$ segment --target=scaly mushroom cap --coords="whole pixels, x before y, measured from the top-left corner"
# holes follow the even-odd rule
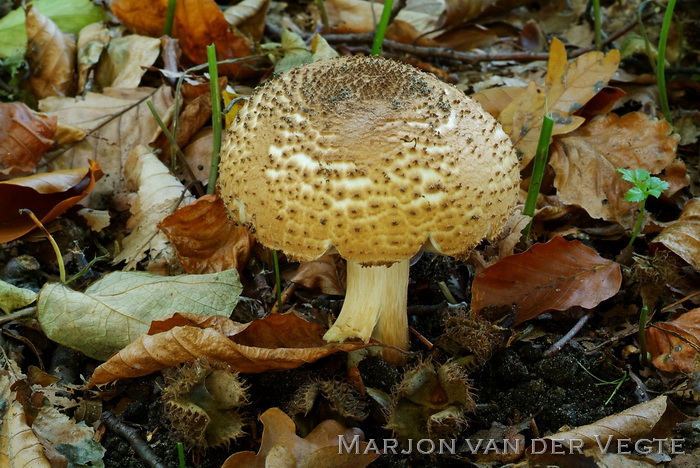
[[[315,62],[279,75],[257,88],[229,128],[221,154],[219,189],[231,216],[253,228],[255,237],[265,246],[283,251],[292,258],[302,261],[314,260],[334,247],[343,258],[367,265],[391,264],[410,257],[424,247],[445,255],[463,255],[478,243],[499,233],[515,204],[519,177],[517,158],[510,140],[496,120],[458,89],[405,63],[380,58],[356,56]]]

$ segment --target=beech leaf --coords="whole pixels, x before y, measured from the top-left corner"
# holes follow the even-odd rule
[[[515,311],[515,325],[551,310],[563,311],[575,306],[591,309],[602,301],[611,297],[620,289],[622,279],[620,265],[612,261],[600,257],[594,250],[578,241],[568,241],[558,236],[546,243],[534,245],[525,252],[503,258],[477,275],[472,286],[472,309],[478,311],[486,307],[497,306],[512,306]]]
[[[648,349],[651,356],[653,365],[660,370],[670,372],[680,372],[688,374],[694,373],[700,370],[700,314],[700,308],[696,308],[683,314],[673,321],[667,322],[658,322],[646,330]]]
[[[257,454],[250,452],[240,452],[232,455],[223,463],[222,468],[235,468],[239,467],[254,468],[293,466],[308,468],[323,467],[365,468],[380,455],[372,451],[366,454],[362,453],[367,445],[363,440],[353,445],[359,453],[341,450],[340,443],[342,437],[346,446],[350,446],[356,437],[363,438],[364,434],[359,428],[348,428],[333,420],[326,420],[320,423],[304,438],[297,436],[295,425],[291,418],[278,408],[274,407],[265,411],[259,418],[264,427],[260,449]]]
[[[34,112],[22,103],[17,102],[13,103],[0,103],[0,174],[9,174],[17,172],[32,172],[45,152],[53,146],[53,138],[56,132],[57,121],[55,117],[48,118]]]
[[[367,347],[364,343],[327,343],[322,337],[326,329],[319,324],[308,322],[292,313],[282,314],[272,314],[262,319],[243,324],[219,316],[205,317],[193,314],[176,313],[172,317],[154,322],[147,334],[142,335],[96,369],[87,386],[101,385],[121,379],[138,377],[202,357],[215,361],[226,362],[233,370],[254,373],[295,368],[340,351],[350,351]]]
[[[228,270],[223,272],[205,275],[187,275],[166,277],[140,272],[113,272],[94,283],[83,292],[74,291],[61,283],[48,283],[40,290],[37,306],[38,318],[44,331],[49,338],[65,346],[76,349],[95,359],[105,360],[147,331],[152,321],[168,316],[179,310],[205,315],[229,315],[237,303],[242,290],[237,271]]]

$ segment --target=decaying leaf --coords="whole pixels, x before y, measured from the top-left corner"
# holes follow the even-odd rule
[[[556,37],[551,44],[548,68],[545,87],[531,82],[524,92],[515,97],[499,115],[499,119],[504,129],[511,137],[521,157],[521,168],[526,167],[534,157],[542,124],[542,119],[545,114],[551,116],[554,121],[553,136],[568,133],[578,128],[585,119],[574,114],[601,90],[617,70],[620,58],[618,50],[612,50],[606,54],[599,52],[589,52],[568,63],[564,46]]]
[[[249,56],[253,44],[244,36],[233,32],[218,5],[212,0],[182,0],[177,2],[172,35],[177,38],[184,54],[195,64],[207,63],[206,46],[216,44],[217,59],[222,60]],[[158,0],[144,3],[138,0],[117,0],[110,3],[111,12],[133,32],[159,38],[163,33],[168,0]],[[249,72],[248,65],[230,64],[219,66],[222,73],[234,75]]]
[[[653,365],[658,369],[669,372],[681,372],[689,374],[700,370],[700,308],[696,308],[683,314],[676,319],[669,322],[656,322],[645,331],[648,345],[648,350],[651,355]]]
[[[472,309],[477,311],[494,306],[512,306],[515,311],[515,325],[531,319],[547,311],[556,310],[563,311],[575,306],[591,309],[618,292],[621,285],[622,277],[619,264],[601,257],[595,251],[576,240],[570,242],[558,236],[544,244],[536,244],[525,252],[507,257],[502,259],[476,276],[472,285]]]
[[[320,325],[305,321],[292,313],[282,314],[273,314],[246,324],[237,323],[224,317],[204,317],[200,315],[176,313],[171,319],[154,322],[148,334],[144,334],[96,369],[89,381],[88,386],[102,385],[120,379],[138,377],[202,357],[215,361],[225,362],[237,371],[253,373],[294,368],[340,351],[350,351],[367,347],[362,343],[328,343],[321,338],[326,329]]]
[[[107,51],[100,61],[94,78],[100,88],[112,87],[119,88],[136,88],[139,84],[148,67],[152,66],[160,54],[160,39],[152,38],[133,34],[112,40],[107,47]]]
[[[157,227],[165,233],[182,263],[187,273],[209,273],[234,268],[240,271],[248,261],[254,240],[246,226],[236,226],[228,217],[222,201],[217,195],[206,195],[187,206],[179,209],[164,219]]]
[[[195,200],[163,163],[147,148],[143,146],[137,146],[131,152],[126,162],[125,169],[125,175],[127,179],[127,188],[137,191],[137,196],[132,202],[130,210],[132,214],[127,223],[127,228],[131,229],[131,233],[123,240],[122,249],[113,259],[113,263],[127,261],[125,269],[135,269],[138,262],[144,258],[147,251],[152,259],[165,249],[170,247],[165,235],[158,230],[158,224],[175,210],[179,203],[184,206]]]
[[[84,27],[79,33],[77,43],[77,63],[78,81],[77,92],[82,93],[88,80],[88,75],[93,68],[99,63],[102,53],[109,43],[110,39],[109,31],[106,25],[102,23],[94,23]]]
[[[32,172],[44,153],[52,147],[57,124],[57,118],[53,117],[48,118],[34,112],[22,103],[17,102],[13,103],[0,103],[0,174],[9,174],[17,172]]]
[[[688,201],[678,219],[663,229],[661,233],[654,239],[654,243],[661,243],[699,271],[700,271],[700,198],[696,197]]]
[[[149,98],[160,115],[164,115],[172,102],[171,92],[169,88],[164,87],[157,89],[142,88],[131,90],[110,88],[103,90],[102,94],[88,93],[85,97],[75,98],[63,98],[53,97],[42,100],[38,107],[48,115],[58,117],[59,121],[66,124],[73,124],[86,131],[88,135],[85,140],[73,146],[52,163],[52,168],[62,169],[86,166],[88,159],[97,160],[106,176],[96,186],[94,191],[86,202],[92,208],[104,208],[107,200],[111,200],[114,195],[124,191],[123,167],[129,154],[133,148],[141,144],[148,144],[153,138],[159,128],[146,104]]]
[[[0,280],[0,309],[6,313],[9,313],[16,309],[22,308],[30,304],[36,300],[37,294],[32,290],[15,286],[4,281]]]
[[[228,8],[223,11],[224,16],[229,24],[237,28],[243,33],[257,42],[261,41],[265,26],[265,22],[270,2],[270,0],[244,0]]]
[[[95,359],[105,360],[147,331],[152,321],[169,316],[176,310],[184,310],[204,316],[215,315],[229,315],[235,306],[242,289],[237,272],[233,269],[222,272],[205,275],[187,275],[166,277],[140,272],[113,272],[94,283],[83,292],[74,291],[61,283],[46,283],[40,291],[37,306],[38,318],[45,333],[53,341],[78,350]]]
[[[250,452],[239,452],[229,457],[221,468],[235,468],[239,467],[254,468],[277,467],[326,467],[365,468],[380,455],[372,450],[364,454],[367,443],[362,440],[364,435],[358,427],[349,429],[334,420],[326,420],[319,424],[304,438],[297,436],[295,425],[291,418],[278,408],[270,408],[259,417],[264,429],[260,448],[257,454]],[[353,446],[353,451],[341,450],[340,439],[344,441],[345,447]]]
[[[74,94],[76,85],[74,76],[76,44],[73,36],[64,35],[55,23],[31,5],[27,8],[26,26],[28,43],[28,51],[27,58],[31,71],[29,83],[34,94],[40,99],[51,96],[69,96]]]
[[[92,427],[88,427],[84,422],[77,422],[50,406],[43,406],[32,425],[32,430],[52,447],[58,451],[68,462],[68,466],[80,467],[99,466],[106,451],[99,442],[95,440],[95,431]]]
[[[295,271],[284,275],[285,279],[303,286],[310,289],[320,291],[325,294],[338,295],[345,295],[345,286],[346,270],[345,265],[340,256],[336,254],[326,254],[316,260],[308,262],[302,262]]]
[[[19,238],[37,227],[28,216],[19,213],[19,209],[30,209],[41,222],[45,224],[54,219],[87,196],[94,187],[95,183],[102,175],[99,164],[89,160],[89,167],[40,174],[0,182],[0,200],[4,200],[0,207],[0,244]]]

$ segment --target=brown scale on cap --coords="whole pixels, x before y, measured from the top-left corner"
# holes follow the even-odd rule
[[[347,260],[360,266],[387,266],[406,261],[423,248],[446,255],[462,256],[483,240],[499,233],[515,203],[519,179],[518,162],[510,141],[497,122],[476,103],[454,87],[403,63],[375,57],[346,57],[309,64],[279,75],[255,90],[227,133],[221,156],[219,188],[232,217],[254,227],[256,239],[269,248],[282,250],[291,258],[303,261],[314,260],[334,248]],[[356,334],[367,341],[365,330]]]

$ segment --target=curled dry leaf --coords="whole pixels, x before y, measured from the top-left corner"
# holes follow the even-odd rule
[[[130,207],[131,215],[127,223],[127,228],[131,229],[131,233],[122,241],[122,250],[113,259],[114,264],[126,261],[125,269],[135,269],[138,262],[144,258],[146,251],[150,251],[150,257],[154,258],[161,252],[170,247],[164,234],[158,230],[158,224],[175,210],[179,203],[185,205],[192,203],[194,199],[178,180],[172,175],[167,167],[147,148],[143,146],[138,146],[133,149],[128,158],[125,167],[125,173],[128,188],[138,192]]]
[[[244,0],[228,8],[223,12],[224,16],[229,24],[237,28],[243,33],[257,42],[261,42],[265,26],[270,0]]]
[[[260,449],[257,454],[250,452],[240,452],[232,455],[223,463],[222,468],[235,468],[239,467],[256,468],[291,466],[302,467],[326,467],[365,468],[380,455],[371,450],[367,454],[363,453],[368,444],[360,440],[365,436],[359,428],[347,428],[333,420],[327,420],[320,423],[304,438],[297,436],[295,425],[291,418],[278,408],[273,407],[265,411],[259,418],[264,427]],[[353,446],[353,451],[343,450],[339,443],[342,438],[345,447]]]
[[[700,307],[683,314],[675,320],[668,322],[658,322],[646,330],[646,338],[653,365],[660,370],[670,372],[694,373],[700,370]]]
[[[222,201],[218,196],[210,195],[205,195],[193,203],[176,211],[161,222],[158,227],[168,238],[187,273],[208,273],[235,268],[240,271],[249,259],[251,248],[254,242],[249,230],[246,226],[236,226],[228,217]]]
[[[110,35],[107,26],[103,23],[93,23],[82,28],[78,36],[77,47],[77,59],[78,83],[77,92],[82,93],[88,80],[88,74],[99,62],[103,51],[109,43],[110,39]]]
[[[507,86],[502,86],[500,87],[492,88],[472,94],[471,97],[479,102],[485,110],[495,118],[499,118],[501,112],[505,108],[515,99],[527,89],[525,87]]]
[[[659,173],[675,160],[678,136],[670,133],[672,128],[665,120],[661,121],[638,112],[632,112],[622,117],[612,114],[592,120],[584,126],[565,136],[556,138],[552,146],[550,163],[556,174],[554,182],[559,197],[565,204],[582,206],[592,217],[616,222],[629,229],[633,227],[636,220],[638,204],[623,200],[630,185],[615,172],[617,168],[643,169],[653,174]]]
[[[172,35],[178,39],[184,54],[195,64],[207,63],[206,47],[212,43],[216,44],[217,59],[222,60],[249,56],[253,44],[243,35],[234,34],[219,7],[213,0],[182,0],[177,2]],[[116,0],[110,3],[111,12],[132,32],[159,38],[163,33],[168,0],[157,0],[150,2],[143,2],[139,0]],[[250,73],[248,65],[230,64],[220,66],[221,73],[233,75]]]
[[[170,316],[174,310],[187,310],[200,316],[219,315],[229,315],[237,303],[242,289],[237,272],[233,269],[228,271],[205,275],[185,275],[165,277],[141,272],[113,272],[94,283],[83,292],[74,291],[61,283],[46,283],[40,291],[37,306],[37,315],[43,330],[49,339],[82,352],[96,359],[105,360],[147,331],[152,321]]]
[[[16,102],[14,103],[0,103],[0,174],[9,174],[17,172],[32,172],[45,152],[52,147],[58,120],[54,117],[48,117],[35,113],[23,103]]]
[[[42,100],[38,106],[48,115],[58,117],[59,122],[75,125],[87,132],[88,136],[84,140],[70,148],[55,161],[52,166],[61,169],[79,167],[87,165],[86,160],[91,159],[100,163],[106,176],[97,184],[93,193],[86,202],[93,208],[104,208],[105,201],[113,198],[115,193],[124,192],[123,167],[131,150],[140,144],[148,144],[153,138],[159,128],[146,104],[149,98],[160,115],[164,115],[172,102],[171,90],[166,87],[156,89],[143,88],[127,90],[111,88],[104,90],[102,94],[90,93],[80,98],[63,98],[53,97]]]
[[[121,379],[138,377],[202,357],[215,361],[225,362],[234,370],[253,373],[294,368],[340,351],[350,351],[367,347],[362,343],[327,343],[321,338],[326,329],[318,324],[307,322],[292,313],[271,315],[247,324],[241,324],[222,317],[208,318],[193,314],[178,314],[169,319],[154,322],[147,334],[142,335],[96,369],[87,386],[101,385]]]
[[[700,271],[700,197],[696,197],[687,202],[679,218],[663,229],[661,233],[653,241],[662,244],[695,268],[698,271]]]
[[[620,57],[618,50],[613,50],[605,54],[601,52],[588,52],[569,64],[564,46],[558,39],[554,39],[551,45],[545,87],[531,81],[526,90],[513,99],[499,115],[499,119],[504,129],[511,137],[518,151],[522,155],[521,168],[526,167],[534,157],[545,113],[553,118],[554,124],[552,135],[559,135],[573,131],[581,125],[585,119],[573,114],[597,94],[600,89],[608,82],[618,68]]]
[[[94,187],[95,181],[102,176],[99,164],[93,161],[89,161],[90,167],[38,174],[32,176],[0,182],[0,200],[4,200],[0,208],[0,243],[8,242],[16,239],[33,230],[37,227],[28,216],[19,214],[19,209],[30,209],[42,223],[46,224],[86,197]]]
[[[345,264],[339,255],[335,254],[326,254],[316,260],[308,262],[302,262],[295,271],[284,275],[285,279],[303,286],[309,289],[320,291],[325,294],[338,295],[345,295],[346,268]]]
[[[30,67],[30,74],[29,83],[34,94],[39,99],[51,96],[66,96],[74,94],[75,86],[74,72],[75,68],[76,43],[73,36],[64,35],[52,20],[40,13],[37,9],[31,5],[27,8],[26,24],[28,47],[27,59]]]
[[[591,309],[602,301],[611,297],[619,291],[622,278],[619,264],[601,257],[592,249],[577,241],[568,241],[558,236],[544,244],[536,244],[523,253],[505,257],[476,276],[472,286],[472,309],[477,311],[494,306],[512,306],[515,311],[515,325],[551,310],[563,311],[575,306]]]
[[[103,55],[96,70],[95,81],[100,88],[110,87],[123,88],[134,88],[138,86],[147,68],[151,66],[160,55],[160,40],[158,39],[134,34],[112,40],[107,47],[107,53]]]

